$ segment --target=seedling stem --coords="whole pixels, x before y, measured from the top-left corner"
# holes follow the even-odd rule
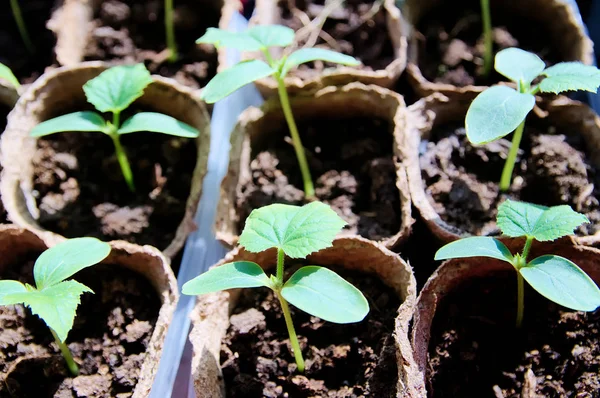
[[[74,377],[78,376],[79,372],[79,367],[75,362],[69,349],[66,343],[61,342],[54,330],[50,329],[55,341],[59,348],[66,362],[68,368],[71,373]]]
[[[492,28],[490,8],[489,4],[489,0],[481,0],[481,9],[483,26],[484,46],[484,77],[488,77],[492,69],[493,63],[493,43]]]
[[[170,62],[174,62],[178,59],[177,48],[177,44],[175,38],[174,28],[173,11],[173,0],[165,0],[164,9],[165,7],[165,22],[166,36],[167,46],[170,51],[170,54],[168,59]]]
[[[19,5],[18,0],[10,0],[12,12],[19,31],[22,39],[29,53],[33,54],[35,52],[35,48],[31,40],[24,21],[22,14],[21,9]]]
[[[513,135],[512,142],[502,173],[499,187],[501,191],[508,191],[510,187],[514,168],[524,129],[525,123],[524,119],[523,122],[518,126]]]

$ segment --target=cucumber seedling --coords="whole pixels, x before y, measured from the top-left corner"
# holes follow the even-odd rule
[[[470,142],[477,145],[491,142],[499,139],[514,131],[511,147],[502,172],[499,187],[501,191],[506,191],[510,188],[513,171],[525,124],[526,117],[535,106],[535,94],[539,92],[556,94],[568,91],[582,90],[596,92],[600,84],[600,69],[577,62],[565,62],[546,68],[544,62],[535,54],[516,48],[509,48],[498,52],[495,58],[495,70],[517,84],[517,90],[506,86],[493,86],[480,93],[473,101],[468,110],[465,121],[467,137]],[[543,78],[539,83],[532,86],[532,82],[539,77]]]
[[[100,132],[106,134],[112,139],[119,164],[126,183],[131,191],[135,191],[134,181],[130,165],[125,151],[121,144],[120,139],[121,135],[139,132],[153,132],[188,138],[198,137],[199,133],[196,129],[170,116],[154,112],[138,112],[120,124],[120,114],[125,110],[138,98],[142,96],[145,88],[153,82],[149,72],[143,64],[112,67],[86,83],[83,87],[87,100],[101,113],[112,112],[112,121],[106,120],[101,114],[91,111],[80,111],[57,117],[43,122],[34,127],[29,134],[34,137],[40,137],[61,132]]]
[[[110,245],[93,238],[75,238],[63,242],[43,252],[35,262],[33,270],[35,286],[12,280],[0,280],[0,305],[4,306],[22,304],[30,308],[32,313],[40,317],[49,328],[66,362],[68,368],[73,376],[78,376],[79,370],[65,341],[73,325],[76,310],[80,302],[80,296],[85,292],[94,293],[90,288],[74,280],[65,280],[81,270],[96,264],[105,259],[111,251]]]
[[[274,292],[280,303],[284,316],[297,366],[300,372],[304,371],[304,361],[287,302],[306,312],[330,322],[344,324],[362,321],[369,311],[368,302],[358,289],[331,270],[315,265],[303,266],[284,282],[284,260],[286,255],[293,259],[306,258],[309,254],[331,246],[335,236],[346,223],[328,206],[320,202],[313,202],[302,207],[289,205],[275,204],[253,210],[247,220],[238,244],[250,252],[257,253],[273,248],[277,249],[276,275],[267,276],[259,264],[247,261],[238,261],[215,267],[183,285],[183,294],[192,295],[204,294],[234,288],[268,287]]]
[[[30,38],[26,25],[24,21],[19,3],[19,0],[10,0],[11,9],[13,16],[18,28],[20,35],[25,46],[30,54],[32,54],[35,52],[35,48]]]
[[[305,48],[294,51],[277,59],[272,57],[269,48],[290,46],[294,40],[294,30],[278,25],[260,25],[248,29],[244,32],[231,32],[215,28],[209,28],[205,34],[196,43],[214,44],[216,48],[225,47],[233,48],[243,51],[259,51],[264,54],[266,61],[258,60],[243,61],[216,75],[203,90],[201,96],[207,103],[213,103],[226,97],[238,89],[259,79],[272,76],[277,80],[279,98],[282,108],[292,139],[303,180],[305,196],[309,201],[316,196],[310,171],[304,150],[293,115],[285,85],[284,78],[291,69],[301,64],[318,60],[350,66],[356,66],[361,63],[353,57],[325,49],[315,48]]]
[[[435,255],[435,260],[476,257],[489,257],[510,263],[517,272],[517,307],[516,326],[521,327],[524,311],[524,281],[528,282],[538,293],[550,300],[565,307],[580,311],[594,311],[600,304],[600,291],[592,279],[572,261],[557,255],[543,255],[529,261],[528,257],[533,241],[552,241],[573,233],[574,229],[588,221],[585,216],[572,210],[568,205],[547,207],[521,202],[507,200],[498,207],[497,224],[505,236],[516,238],[525,237],[523,252],[513,255],[501,241],[491,237],[469,237],[450,243],[439,249]]]
[[[1,63],[0,64],[0,79],[4,79],[5,80],[15,87],[16,89],[20,89],[21,86],[18,80],[12,71],[9,67]]]

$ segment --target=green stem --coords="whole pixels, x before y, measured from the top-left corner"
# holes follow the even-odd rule
[[[489,0],[480,0],[481,5],[482,19],[483,25],[484,47],[484,76],[488,77],[492,69],[493,59],[493,43],[492,28],[490,8],[489,4]]]
[[[168,60],[171,62],[175,62],[177,59],[177,44],[175,39],[173,13],[173,0],[165,0],[164,6],[165,20],[166,38],[167,46],[170,50],[170,54]]]
[[[524,309],[524,279],[521,274],[519,270],[517,270],[517,306],[516,327],[521,329],[523,319]]]
[[[294,327],[288,305],[287,301],[282,297],[279,291],[275,291],[281,305],[284,316],[290,339],[290,341],[299,372],[304,372],[305,366],[304,360],[302,354],[297,336]]]
[[[35,52],[35,48],[31,40],[24,21],[22,14],[21,9],[19,5],[18,0],[10,0],[12,12],[23,42],[27,49],[29,53],[33,54]]]
[[[68,347],[65,343],[61,342],[55,332],[51,329],[50,329],[53,336],[67,364],[69,370],[73,376],[77,376],[79,373],[79,369],[73,358],[71,353]]]
[[[517,155],[522,137],[525,123],[524,119],[514,132],[511,147],[503,169],[500,181],[499,187],[501,191],[505,191],[509,190],[511,184],[513,171],[516,161]]]
[[[117,133],[109,134],[113,140],[114,145],[116,153],[123,175],[128,186],[131,192],[135,192],[135,188],[132,171],[125,151],[120,142],[119,136]]]
[[[277,263],[276,276],[281,286],[283,285],[283,279],[284,263],[285,253],[282,249],[278,249],[277,256]]]
[[[527,236],[526,241],[521,257],[524,264],[528,263],[527,262],[527,258],[529,254],[533,240],[533,238],[532,237],[528,237]]]

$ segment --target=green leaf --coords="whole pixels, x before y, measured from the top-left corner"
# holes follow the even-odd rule
[[[150,74],[143,64],[138,64],[134,65],[123,65],[113,67],[103,72],[95,78],[88,81],[83,87],[85,93],[88,101],[95,106],[98,111],[103,112],[120,112],[125,109],[138,98],[142,96],[145,88],[153,82]]]
[[[9,305],[20,303],[19,301],[14,302],[6,299],[7,296],[12,294],[19,293],[23,293],[27,292],[26,286],[20,282],[12,280],[0,280],[0,305],[4,306]]]
[[[562,92],[582,90],[596,93],[600,84],[600,70],[593,66],[587,65],[577,62],[564,62],[555,65],[544,70],[542,74],[547,76],[540,84],[540,90],[543,92],[549,92],[557,94]]]
[[[522,202],[507,200],[498,207],[497,225],[502,231],[504,235],[511,237],[530,237],[540,241],[550,241],[573,233],[574,229],[583,223],[588,221],[585,216],[574,211],[567,205],[549,207]]]
[[[175,136],[191,138],[198,137],[199,131],[193,127],[170,116],[159,113],[151,112],[140,112],[126,120],[118,131],[119,134],[126,134],[136,132],[150,132],[161,133]]]
[[[592,279],[574,263],[567,259],[559,256],[549,255],[544,255],[533,260],[519,270],[524,279],[537,291],[542,295],[552,301],[563,306],[574,310],[585,311],[594,311],[600,304],[600,291]]]
[[[6,80],[16,88],[21,88],[20,84],[18,80],[9,67],[1,63],[0,64],[0,78]]]
[[[515,82],[522,82],[529,84],[537,77],[541,74],[545,67],[545,63],[535,54],[516,48],[508,48],[497,52],[495,59],[495,69],[501,74]]]
[[[247,34],[262,44],[265,48],[274,46],[283,47],[290,45],[294,39],[294,31],[287,27],[279,25],[259,25],[249,28],[246,32]]]
[[[479,94],[473,101],[468,109],[465,122],[467,135],[470,142],[474,144],[484,144],[494,141],[507,135],[515,130],[533,108],[535,104],[535,97],[530,94],[523,94],[518,92],[511,88],[504,86],[494,86]]]
[[[283,287],[281,293],[288,302],[306,312],[327,321],[342,324],[359,322],[369,313],[369,305],[366,299],[358,289],[334,272],[326,268],[315,266],[305,266],[296,271]]]
[[[437,251],[434,258],[436,260],[441,260],[457,258],[484,257],[494,258],[512,263],[513,256],[507,247],[501,242],[496,239],[489,237],[467,237],[447,244]]]
[[[86,286],[74,280],[70,280],[39,290],[33,290],[22,293],[14,293],[6,296],[6,299],[11,300],[16,303],[22,303],[30,308],[33,314],[37,315],[44,320],[47,325],[56,333],[61,342],[65,341],[69,332],[72,327],[77,308],[80,302],[80,296],[85,292],[94,292]]]
[[[260,252],[274,247],[283,250],[290,258],[303,258],[314,252],[331,246],[333,240],[336,235],[346,223],[328,206],[320,202],[313,202],[301,207],[281,204],[274,204],[253,210],[247,219],[244,229],[239,240],[239,244],[251,252]]]
[[[229,289],[237,288],[270,287],[270,280],[259,265],[253,262],[245,261],[239,261],[226,264],[213,268],[184,284],[182,290],[183,294],[190,295],[199,295]]]
[[[236,32],[232,32],[216,28],[208,28],[206,32],[203,36],[196,40],[196,43],[201,44],[213,44],[216,48],[223,47],[237,49],[241,51],[257,51],[262,49],[263,47],[262,43],[251,37],[245,32],[240,33]]]
[[[355,66],[360,65],[360,62],[353,57],[343,54],[342,54],[329,50],[317,48],[305,48],[294,52],[287,58],[282,69],[281,74],[282,77],[286,75],[292,68],[303,63],[319,60],[334,63],[351,66]]]
[[[97,264],[108,256],[111,250],[110,245],[95,238],[86,237],[70,239],[60,243],[48,249],[41,254],[36,261],[34,267],[34,276],[37,288],[40,290],[51,286],[57,284],[81,270],[90,266]]]
[[[201,99],[210,104],[221,100],[240,88],[257,80],[274,74],[276,70],[272,68],[264,62],[259,60],[252,60],[239,63],[228,69],[216,75],[203,89],[201,95]]]
[[[61,132],[103,132],[106,127],[106,122],[100,114],[90,111],[81,111],[60,116],[43,122],[35,126],[30,132],[30,136],[35,137],[40,137]]]

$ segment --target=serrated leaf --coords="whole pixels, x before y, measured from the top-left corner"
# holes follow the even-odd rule
[[[123,65],[113,67],[103,72],[95,78],[88,81],[83,87],[86,96],[88,101],[95,106],[98,111],[103,112],[120,112],[125,109],[138,98],[142,96],[145,88],[153,82],[150,74],[143,64],[138,64],[134,65]]]
[[[529,84],[537,77],[541,74],[545,67],[545,63],[536,55],[518,48],[508,48],[497,52],[495,59],[495,69],[504,76],[515,82],[519,82],[521,81]]]
[[[4,306],[11,305],[19,303],[19,301],[16,302],[6,299],[7,296],[12,294],[19,293],[23,293],[27,292],[26,286],[20,282],[12,280],[0,280],[0,305]]]
[[[326,268],[315,266],[305,266],[296,271],[284,285],[281,291],[282,296],[290,303],[303,311],[327,321],[342,324],[359,322],[369,313],[369,305],[366,299],[358,289],[334,272]]]
[[[127,134],[135,132],[150,132],[161,133],[180,137],[193,138],[198,137],[199,131],[193,127],[170,116],[154,112],[140,112],[126,120],[118,131],[118,134]]]
[[[287,58],[282,69],[281,74],[282,77],[286,75],[292,68],[303,63],[319,60],[339,64],[351,66],[357,66],[361,63],[353,57],[335,52],[330,50],[317,48],[305,48],[294,52]]]
[[[22,303],[30,308],[33,314],[37,315],[44,320],[47,325],[56,333],[61,342],[65,341],[72,327],[77,308],[80,303],[80,296],[85,292],[94,293],[91,289],[84,285],[74,280],[70,280],[39,290],[34,290],[22,293],[15,293],[5,296],[7,300],[11,300],[16,303]]]
[[[105,259],[109,254],[111,250],[110,245],[95,238],[86,237],[70,239],[60,243],[48,249],[41,254],[36,261],[34,267],[34,278],[36,283],[37,289],[43,289],[59,283],[83,269],[96,264]]]
[[[16,88],[21,88],[20,84],[18,80],[9,67],[1,63],[0,64],[0,79],[4,79],[7,81]]]
[[[600,291],[594,281],[582,270],[575,264],[569,260],[560,256],[548,255],[544,255],[533,260],[524,267],[519,270],[524,279],[537,291],[543,296],[554,302],[571,309],[581,311],[594,311],[600,304]]]
[[[586,216],[576,212],[568,205],[552,206],[544,211],[538,219],[533,230],[532,235],[537,241],[550,241],[555,240],[561,237],[573,234],[575,229],[581,225],[581,224],[589,222]]]
[[[294,39],[294,31],[287,27],[279,25],[259,25],[249,28],[246,32],[247,34],[262,44],[265,48],[274,46],[283,47],[290,45]]]
[[[229,263],[213,268],[184,284],[182,290],[183,294],[190,295],[198,295],[230,289],[237,288],[270,287],[270,280],[259,265],[253,262],[245,261],[238,261]]]
[[[441,260],[457,258],[484,257],[494,258],[512,263],[513,256],[510,251],[503,243],[496,239],[489,237],[468,237],[447,244],[437,251],[434,258],[436,260]]]
[[[468,109],[465,122],[466,126],[467,137],[471,143],[478,145],[488,143],[494,141],[507,135],[515,130],[533,108],[535,104],[535,98],[533,95],[520,93],[511,88],[504,86],[494,86],[479,94],[473,101]]]
[[[239,244],[251,252],[260,252],[274,247],[283,250],[290,258],[303,258],[314,252],[331,246],[333,240],[336,235],[346,223],[328,206],[320,202],[313,202],[301,207],[281,204],[274,204],[253,210],[247,219],[244,229],[239,240]]]
[[[543,71],[543,75],[547,76],[539,85],[541,92],[549,92],[557,94],[562,92],[582,90],[596,93],[600,83],[600,70],[593,66],[587,65],[577,62],[563,62],[550,67]]]
[[[222,47],[237,49],[241,51],[257,51],[264,47],[261,43],[249,35],[245,32],[232,32],[216,28],[208,28],[206,32],[203,36],[196,40],[196,43],[212,44],[219,48]]]
[[[106,127],[106,121],[100,114],[90,111],[83,111],[81,112],[76,112],[60,116],[43,122],[35,126],[30,132],[30,136],[35,137],[40,137],[61,132],[103,132]]]
[[[239,63],[228,69],[216,75],[202,90],[201,97],[206,103],[214,103],[226,97],[240,88],[257,80],[274,74],[276,70],[272,68],[264,62],[259,60],[252,60]]]

